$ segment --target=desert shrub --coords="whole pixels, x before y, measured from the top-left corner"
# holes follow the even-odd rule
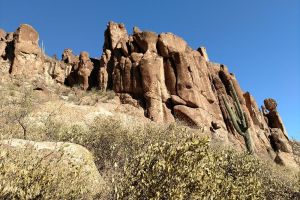
[[[60,156],[56,159],[51,159],[52,153],[45,155],[38,154],[30,148],[16,151],[12,150],[8,151],[1,147],[0,162],[0,199],[74,199],[83,199],[86,195],[86,189],[82,185],[82,181],[78,174],[79,174],[81,169],[80,166],[76,166],[70,167],[70,165],[65,165],[69,167],[63,165],[57,166],[58,162],[60,162]]]
[[[126,159],[138,154],[146,149],[151,144],[161,141],[173,141],[180,140],[186,137],[192,137],[192,135],[196,136],[198,130],[193,130],[186,127],[173,124],[165,126],[158,126],[154,124],[142,124],[134,123],[131,121],[122,120],[115,117],[97,117],[93,123],[88,125],[84,129],[82,126],[76,125],[67,128],[58,123],[49,123],[48,133],[49,140],[58,141],[67,141],[83,145],[93,153],[96,165],[110,187],[112,189],[119,178],[119,172],[123,169]]]
[[[32,123],[28,119],[35,106],[39,103],[39,99],[34,95],[32,86],[28,85],[22,85],[22,86],[11,83],[7,87],[0,90],[0,97],[1,95],[0,104],[0,139],[8,138],[12,137],[12,136],[25,139],[28,137],[28,133]]]
[[[112,117],[97,117],[93,123],[84,128],[75,124],[69,128],[60,130],[54,137],[55,140],[64,141],[68,141],[80,144],[92,151],[95,157],[96,165],[97,163],[99,169],[110,168],[117,165],[118,166],[123,167],[126,159],[135,155],[142,151],[151,144],[161,141],[179,141],[187,137],[195,137],[199,136],[198,130],[194,130],[186,127],[175,124],[172,124],[164,126],[158,126],[155,124],[132,124],[135,122],[129,121],[124,121],[120,119]]]
[[[169,142],[162,142],[151,145],[147,150],[134,158],[128,160],[123,170],[124,175],[121,182],[115,191],[116,198],[119,199],[217,199],[221,198],[228,199],[263,199],[263,195],[262,182],[257,175],[261,172],[260,163],[256,161],[254,157],[244,154],[240,155],[229,151],[217,152],[210,149],[208,144],[208,140],[204,138],[202,139],[187,139],[183,141]]]
[[[164,126],[155,124],[141,124],[115,117],[97,117],[92,124],[70,125],[55,119],[56,113],[52,120],[51,112],[44,123],[44,128],[39,127],[35,130],[30,129],[30,115],[37,99],[21,87],[13,86],[5,90],[0,90],[1,96],[6,98],[0,98],[0,133],[1,139],[10,137],[25,138],[32,140],[43,140],[72,142],[83,145],[92,152],[95,158],[95,162],[110,189],[103,195],[102,199],[250,199],[300,199],[299,194],[300,178],[284,168],[263,163],[253,156],[237,153],[232,150],[223,150],[211,148],[207,139],[199,138],[204,135],[203,130],[194,130],[176,123]],[[80,199],[86,188],[82,188],[80,182],[77,178],[78,170],[63,168],[58,169],[54,162],[47,166],[42,158],[28,152],[14,157],[1,151],[0,162],[0,199],[50,199]],[[104,102],[114,97],[113,93],[90,91],[75,97],[78,104],[93,105],[99,102]],[[299,156],[299,143],[294,143],[294,152]],[[22,125],[27,129],[25,135]],[[15,171],[20,168],[24,170]]]
[[[177,124],[171,124],[167,126],[158,126],[153,124],[141,125],[111,117],[99,117],[91,124],[84,128],[78,125],[74,125],[69,128],[61,128],[52,135],[52,140],[66,141],[81,144],[90,150],[95,157],[95,163],[110,188],[104,199],[176,199],[204,199],[208,198],[219,199],[293,199],[298,190],[296,179],[290,175],[284,176],[287,172],[284,168],[262,163],[258,158],[242,153],[238,153],[233,150],[213,148],[209,145],[209,141],[202,138],[203,133]]]
[[[300,170],[298,173],[282,166],[278,166],[273,163],[268,163],[262,166],[263,170],[264,173],[259,174],[259,176],[263,181],[263,185],[265,193],[265,199],[270,200],[288,200],[286,199],[292,200],[296,200],[300,199]]]

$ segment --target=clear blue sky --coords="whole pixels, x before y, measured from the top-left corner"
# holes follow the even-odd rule
[[[50,0],[46,1],[38,0],[14,1],[0,0],[0,27],[8,31],[14,31],[22,23],[29,23],[37,29],[49,55],[57,54],[59,57],[64,48],[71,48],[77,53],[83,50],[89,51],[92,56],[97,57],[102,53],[103,37],[107,22],[111,20],[124,23],[130,33],[134,25],[146,30],[151,30],[157,32],[172,32],[182,37],[194,48],[201,46],[206,46],[211,60],[217,62],[226,64],[233,73],[235,73],[244,91],[250,91],[260,106],[264,98],[269,97],[275,98],[279,104],[278,108],[290,136],[300,140],[300,0],[195,0],[183,1],[169,0],[129,1],[119,0],[109,1],[87,0],[83,1],[59,0]]]

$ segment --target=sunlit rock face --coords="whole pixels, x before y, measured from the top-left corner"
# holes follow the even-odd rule
[[[245,149],[244,139],[237,131],[224,103],[224,99],[236,110],[238,104],[245,117],[255,153],[268,156],[280,163],[293,165],[288,135],[276,107],[278,103],[273,99],[269,98],[265,100],[265,106],[260,110],[255,100],[251,94],[242,90],[234,74],[230,73],[227,66],[209,61],[209,57],[205,47],[199,47],[196,51],[191,48],[184,39],[171,33],[157,33],[149,31],[143,31],[134,26],[132,35],[128,34],[124,24],[109,22],[104,34],[105,38],[102,53],[99,51],[100,58],[90,58],[87,52],[83,51],[81,56],[74,55],[71,49],[65,49],[60,60],[47,56],[38,44],[39,38],[38,32],[32,27],[26,24],[21,25],[14,33],[7,33],[0,29],[0,69],[3,74],[25,78],[29,80],[43,80],[48,84],[64,84],[70,87],[80,87],[85,90],[95,88],[102,91],[113,90],[118,94],[123,103],[131,103],[144,110],[145,116],[158,123],[166,123],[173,122],[178,119],[193,127],[199,128],[211,133],[212,138],[225,144],[234,145],[237,150]],[[231,91],[235,91],[236,99]]]

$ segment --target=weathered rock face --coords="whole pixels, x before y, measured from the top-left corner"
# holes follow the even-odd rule
[[[74,86],[81,83],[84,90],[95,86],[101,90],[114,90],[119,96],[123,103],[128,103],[144,109],[145,116],[156,122],[172,122],[177,118],[184,121],[193,126],[199,127],[211,132],[213,138],[232,145],[240,149],[245,149],[245,142],[243,137],[236,131],[223,99],[227,100],[233,108],[238,102],[247,122],[251,140],[253,143],[254,151],[259,154],[268,155],[270,151],[279,154],[283,152],[289,154],[290,148],[288,136],[276,107],[277,103],[272,99],[265,99],[265,108],[259,109],[255,100],[251,94],[242,90],[236,78],[225,65],[210,62],[205,46],[194,50],[181,38],[171,33],[164,33],[158,34],[148,31],[143,31],[135,27],[132,35],[129,35],[124,25],[109,21],[105,34],[105,41],[103,47],[103,52],[99,60],[90,58],[87,54],[81,55],[79,59],[70,49],[66,49],[63,53],[61,62],[43,54],[38,45],[38,34],[30,25],[21,25],[14,35],[0,30],[0,61],[10,65],[12,74],[42,78],[70,86]],[[231,93],[232,87],[235,91],[236,97]]]
[[[288,139],[288,135],[284,125],[280,116],[277,110],[277,103],[274,99],[270,98],[268,98],[264,100],[264,103],[265,107],[262,107],[263,113],[265,117],[269,127],[272,128],[277,128],[281,129],[281,130],[286,138],[287,139]],[[268,111],[265,110],[267,109]]]
[[[10,74],[19,77],[25,78],[28,80],[44,80],[45,82],[50,84],[55,82],[64,83],[66,78],[70,72],[71,66],[48,56],[44,54],[44,53],[38,44],[39,38],[38,32],[31,26],[26,24],[22,24],[16,31],[15,33],[7,33],[1,29],[0,34],[0,60],[1,66],[0,71],[6,74]]]
[[[81,52],[80,55],[78,64],[78,68],[79,82],[80,83],[83,90],[87,90],[89,86],[89,78],[94,67],[94,65],[91,61],[87,52]]]
[[[147,117],[157,122],[162,122],[173,121],[175,117],[185,121],[190,125],[204,128],[211,131],[214,138],[218,138],[224,142],[229,142],[244,148],[244,140],[237,132],[225,107],[222,97],[226,97],[232,106],[234,105],[233,97],[229,90],[232,83],[242,109],[247,119],[250,135],[252,139],[254,148],[257,153],[263,154],[267,155],[270,150],[278,151],[275,146],[280,146],[282,152],[290,151],[290,148],[283,124],[277,111],[274,110],[274,102],[268,101],[267,109],[270,109],[269,113],[262,113],[250,93],[244,93],[234,75],[230,73],[227,67],[223,65],[210,62],[205,47],[201,47],[196,51],[189,47],[183,39],[171,33],[164,33],[158,34],[147,31],[142,31],[135,27],[132,36],[129,36],[123,24],[118,24],[110,22],[105,33],[105,37],[104,52],[110,52],[109,56],[103,55],[103,65],[108,75],[107,84],[111,88],[117,93],[130,95],[139,101],[144,108]],[[271,128],[278,128],[282,130],[283,134],[278,138],[271,130]],[[286,136],[282,139],[282,135]]]
[[[36,30],[31,27],[32,26],[26,24],[22,24],[17,30],[14,35],[14,58],[11,69],[11,74],[15,75],[31,73],[37,73],[39,65],[42,63],[41,50],[38,45],[39,36]]]

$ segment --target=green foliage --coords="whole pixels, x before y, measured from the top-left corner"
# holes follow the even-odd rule
[[[71,165],[59,164],[62,155],[59,155],[56,159],[52,159],[53,155],[51,152],[47,155],[42,156],[31,149],[30,147],[23,150],[7,150],[7,148],[1,146],[0,163],[0,199],[25,199],[23,200],[32,199],[83,199],[86,194],[86,188],[82,187],[82,181],[79,175],[81,170],[79,166],[69,167]]]
[[[115,117],[99,117],[91,124],[83,124],[71,125],[57,119],[59,113],[51,113],[42,124],[42,128],[30,129],[30,115],[35,99],[30,95],[24,96],[17,88],[5,91],[1,89],[0,93],[4,98],[0,99],[0,138],[23,138],[23,132],[20,125],[13,123],[11,116],[18,116],[22,114],[24,123],[27,129],[27,139],[32,140],[62,141],[75,143],[83,145],[93,153],[97,167],[107,184],[108,189],[99,199],[273,199],[297,199],[297,191],[299,195],[300,180],[298,176],[281,167],[273,167],[271,163],[264,164],[252,155],[236,153],[236,151],[215,149],[210,146],[207,138],[203,138],[203,131],[191,129],[175,124],[165,126],[154,124],[139,124],[127,119],[119,119]],[[0,165],[0,199],[77,199],[86,198],[84,194],[87,188],[82,187],[82,180],[78,177],[81,169],[62,167],[57,167],[57,162],[43,162],[48,158],[41,157],[29,151],[13,154],[3,153],[1,148]],[[99,95],[93,90],[78,99],[78,104],[93,105],[100,100],[113,98],[113,94],[105,93]],[[239,101],[236,103],[234,113],[239,112]],[[241,120],[234,120],[240,124],[246,124]],[[236,94],[231,95],[238,101]],[[246,118],[242,114],[240,119]]]
[[[232,108],[227,101],[224,96],[222,97],[227,111],[233,124],[236,131],[244,138],[245,142],[248,152],[252,154],[254,153],[253,146],[251,139],[251,137],[249,131],[249,127],[247,118],[246,114],[243,110],[240,104],[240,102],[237,95],[234,87],[231,81],[228,82],[230,83],[229,88],[230,94],[234,101],[234,107]]]
[[[115,190],[115,197],[118,199],[223,199],[263,199],[264,193],[262,186],[262,182],[258,176],[262,171],[260,163],[252,156],[243,154],[239,154],[229,151],[218,152],[211,149],[208,144],[208,139],[188,139],[184,141],[170,142],[162,142],[151,145],[147,150],[134,158],[128,160],[123,170],[124,175],[121,182]]]

